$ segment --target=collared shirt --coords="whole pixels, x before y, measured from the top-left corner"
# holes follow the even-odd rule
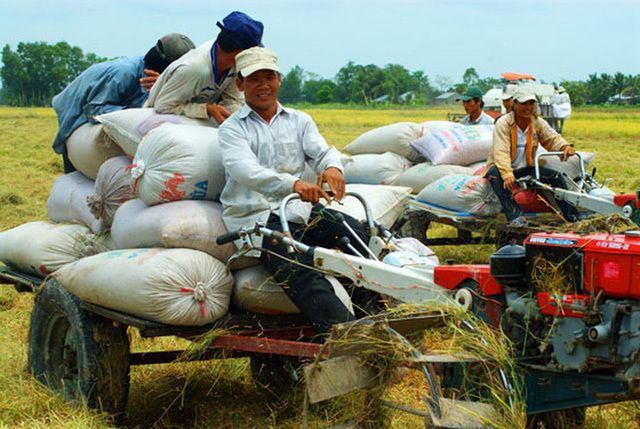
[[[222,161],[226,171],[226,183],[220,198],[223,208],[223,219],[229,231],[252,226],[257,222],[266,222],[271,212],[277,210],[282,199],[293,191],[294,183],[301,179],[307,162],[318,175],[331,166],[343,170],[338,150],[328,145],[310,116],[303,112],[283,107],[278,103],[276,115],[268,123],[249,107],[245,105],[224,122],[219,128],[219,142]],[[294,222],[307,223],[311,209],[311,204],[296,200],[287,205],[287,219]]]
[[[66,140],[77,128],[88,122],[94,123],[93,116],[127,108],[141,107],[147,98],[146,88],[141,87],[139,79],[144,76],[144,56],[124,58],[93,65],[83,72],[62,91],[53,98],[52,105],[57,114],[59,126],[58,132],[53,143],[53,148],[56,153],[63,153]]]
[[[211,40],[190,51],[174,62],[163,72],[153,86],[148,99],[144,107],[153,107],[157,113],[181,114],[194,118],[207,119],[208,115],[206,108],[206,104],[220,104],[232,112],[239,110],[244,100],[243,95],[235,85],[236,72],[235,68],[229,69],[223,78],[217,83],[213,63],[215,59],[215,42]]]
[[[526,154],[526,146],[527,134],[529,127],[528,127],[523,131],[518,127],[516,127],[517,132],[517,136],[516,149],[515,156],[511,164],[513,171],[518,171],[523,169],[527,167]],[[537,135],[532,137],[537,140]]]
[[[460,122],[461,124],[466,125],[493,125],[494,123],[494,119],[483,111],[481,111],[481,113],[477,119],[473,123],[471,120],[471,115],[468,115],[463,118]]]

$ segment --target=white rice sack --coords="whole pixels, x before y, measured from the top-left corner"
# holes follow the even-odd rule
[[[396,182],[397,186],[411,187],[414,193],[418,193],[427,185],[445,176],[455,174],[472,174],[472,171],[467,167],[463,166],[443,164],[441,165],[432,165],[427,162],[425,163],[417,164],[413,166],[400,175]]]
[[[579,158],[576,156],[571,156],[563,163],[558,156],[547,156],[539,158],[542,161],[546,161],[540,166],[565,173],[569,178],[574,179],[581,175],[580,162]],[[596,156],[596,152],[577,152],[582,155],[585,171],[588,172],[588,168],[590,164]],[[548,151],[541,146],[538,146],[537,153],[547,153]]]
[[[407,158],[392,152],[387,152],[382,154],[371,154],[355,155],[351,157],[343,157],[344,175],[347,183],[394,185],[400,175],[411,166],[411,162]]]
[[[420,124],[423,127],[424,131],[422,138],[429,134],[445,131],[450,131],[453,129],[459,129],[465,126],[457,122],[445,121],[427,121]]]
[[[128,157],[133,158],[141,140],[147,133],[163,124],[186,124],[213,127],[218,127],[217,122],[211,118],[207,119],[195,119],[180,115],[168,114],[159,114],[155,112],[153,108],[131,108],[117,111],[97,116],[95,119],[103,125],[104,131],[110,140],[116,143]]]
[[[480,125],[468,126],[460,125],[447,131],[435,132],[413,142],[412,146],[419,152],[435,165],[440,164],[446,164],[467,165],[479,161],[487,159],[492,145],[492,139],[493,125]]]
[[[387,152],[392,152],[414,161],[418,160],[420,156],[410,144],[424,135],[424,128],[419,124],[408,122],[402,122],[383,126],[366,132],[358,137],[344,148],[344,151],[353,155],[364,154],[381,154]]]
[[[86,199],[86,203],[90,209],[94,217],[103,221],[105,227],[109,227],[111,224],[116,211],[122,204],[132,198],[132,188],[130,182],[130,174],[127,169],[131,164],[131,160],[125,156],[109,159],[101,166],[96,179],[93,192]]]
[[[411,193],[411,188],[392,186],[384,186],[353,184],[347,184],[345,190],[356,192],[363,196],[367,200],[371,210],[373,218],[383,225],[390,226],[394,223],[396,219],[402,215],[405,203],[408,199]],[[365,210],[360,201],[356,197],[348,196],[344,199],[342,204],[336,203],[332,203],[329,208],[345,213],[359,220],[366,220]]]
[[[396,239],[396,245],[400,251],[410,251],[415,253],[420,256],[421,260],[420,262],[428,264],[434,266],[439,266],[440,264],[438,256],[432,250],[417,239],[413,237],[405,237]]]
[[[116,145],[105,135],[102,125],[85,123],[79,127],[66,139],[67,156],[75,168],[91,179],[95,179],[102,163],[111,158],[124,155],[122,150]]]
[[[226,314],[229,306],[233,282],[233,275],[225,273],[225,265],[206,254],[192,249],[129,249],[103,253],[79,260],[55,272],[52,276],[62,285],[79,298],[88,302],[157,322],[173,325],[198,326],[213,322]]]
[[[134,199],[123,204],[116,212],[111,229],[112,240],[117,249],[154,247],[188,248],[202,251],[226,263],[236,250],[234,243],[219,245],[214,242],[218,236],[228,232],[222,219],[222,207],[220,203],[209,201],[195,201],[185,200],[152,206],[148,206],[138,199]],[[257,258],[244,257],[235,261],[234,268],[241,268],[259,263]]]
[[[166,124],[151,131],[140,143],[131,171],[134,190],[137,196],[149,205],[186,199],[197,200],[217,200],[225,184],[225,174],[220,155],[217,129],[203,126]]]
[[[79,170],[59,177],[54,182],[47,203],[47,212],[50,219],[56,223],[67,223],[78,222],[89,227],[96,234],[100,232],[103,228],[103,221],[94,217],[87,203],[87,197],[94,193],[94,181],[84,176]]]
[[[275,314],[297,314],[301,312],[290,299],[284,291],[281,285],[277,284],[266,269],[261,265],[234,272],[234,282],[232,300],[234,307],[242,311],[258,313]],[[325,276],[332,285],[337,296],[346,307],[353,313],[353,307],[348,293],[336,278],[332,276]]]
[[[24,273],[41,276],[46,276],[64,266],[84,257],[92,255],[100,251],[94,243],[94,234],[85,226],[77,224],[54,224],[46,222],[38,221],[24,224],[12,229],[0,232],[0,261]]]
[[[502,209],[498,199],[487,180],[480,176],[462,175],[450,175],[442,178],[427,186],[418,194],[417,199],[432,204],[458,212],[469,213],[479,216],[494,216],[500,213]]]

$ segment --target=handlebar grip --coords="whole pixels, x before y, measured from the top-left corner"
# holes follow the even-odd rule
[[[217,237],[216,240],[216,244],[221,245],[223,245],[234,241],[240,238],[240,230],[235,230],[237,231],[228,232]]]

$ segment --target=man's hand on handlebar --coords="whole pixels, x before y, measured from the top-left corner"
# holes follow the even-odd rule
[[[563,155],[561,156],[561,160],[564,161],[565,161],[571,156],[575,155],[576,153],[576,151],[574,147],[572,146],[566,146],[563,151]]]
[[[343,173],[336,167],[329,167],[318,177],[317,182],[317,186],[321,187],[325,181],[328,185],[333,195],[333,200],[340,202],[344,198],[345,194],[345,189],[346,185]],[[326,200],[329,202],[331,200]]]
[[[302,201],[309,202],[313,204],[317,203],[321,197],[325,199],[329,205],[331,201],[331,197],[319,186],[306,182],[302,180],[297,180],[294,185],[294,192],[300,195]]]
[[[508,189],[510,190],[514,189],[516,185],[516,181],[514,176],[512,174],[504,179],[503,180],[503,185],[504,189]]]

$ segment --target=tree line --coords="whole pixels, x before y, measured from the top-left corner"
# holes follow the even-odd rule
[[[350,61],[330,80],[296,66],[282,76],[282,85],[280,89],[280,101],[285,104],[307,103],[312,104],[341,103],[370,105],[379,103],[392,104],[426,105],[433,104],[437,96],[447,92],[461,93],[467,86],[476,85],[483,91],[503,86],[506,82],[503,78],[480,77],[474,67],[467,68],[463,74],[461,82],[455,83],[447,76],[435,76],[433,83],[423,71],[411,71],[398,64],[391,64],[381,67],[372,64],[362,65]],[[59,42],[53,45],[42,42],[21,43],[14,52],[8,44],[2,49],[2,66],[0,73],[3,87],[0,93],[0,103],[18,106],[49,106],[52,98],[90,65],[108,60],[93,53],[84,54],[81,48],[71,46],[66,42]],[[640,100],[640,75],[627,75],[619,72],[614,75],[591,73],[586,81],[563,81],[556,83],[566,88],[574,105],[593,104],[602,104],[610,102],[637,104]]]

